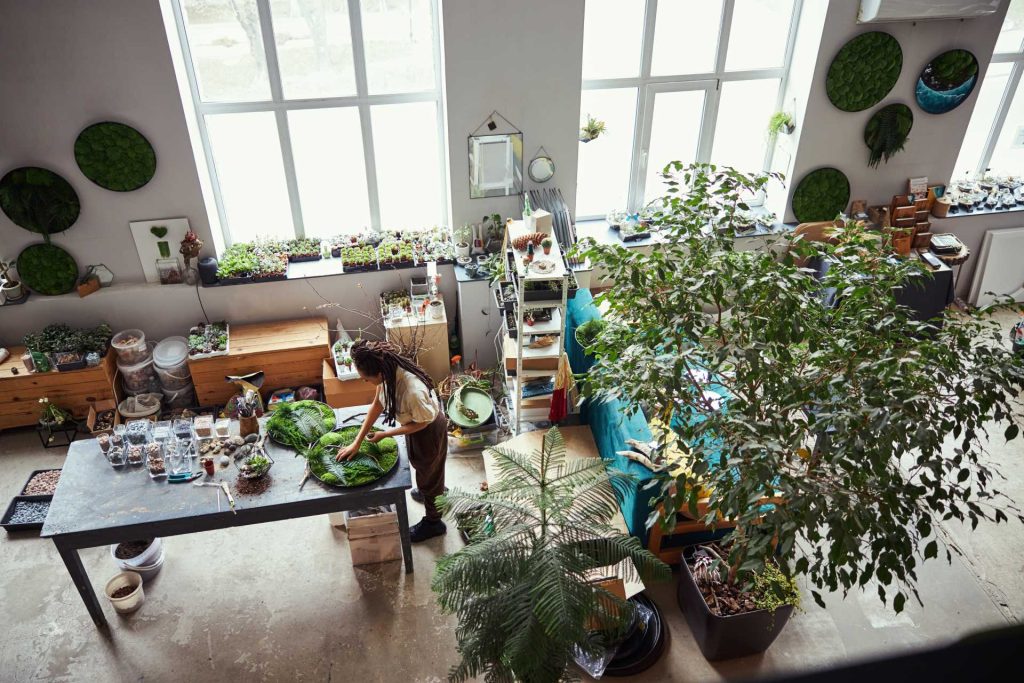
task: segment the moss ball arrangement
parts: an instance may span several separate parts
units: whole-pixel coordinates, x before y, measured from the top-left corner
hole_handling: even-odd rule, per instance
[[[48,236],[65,231],[74,224],[80,214],[80,203],[77,193],[65,179],[49,169],[37,167],[20,167],[7,172],[0,181],[0,208],[13,223],[27,230],[41,234],[48,242]]]
[[[877,168],[881,161],[887,162],[891,157],[903,149],[913,125],[913,113],[907,105],[899,103],[894,103],[886,106],[874,113],[866,125],[864,132],[864,141],[870,151],[868,165]]]
[[[855,112],[864,110],[878,103],[892,90],[901,72],[903,57],[899,42],[888,33],[873,31],[858,35],[843,46],[831,63],[826,79],[826,91],[831,102],[842,111]]]
[[[112,191],[125,192],[137,189],[148,183],[155,174],[156,164],[155,152],[147,139],[135,129],[125,124],[114,122],[100,122],[85,128],[75,141],[74,150],[76,162],[85,176],[98,185]]]
[[[17,269],[24,284],[37,293],[45,295],[60,295],[73,290],[78,279],[78,267],[76,261],[67,251],[53,244],[43,243],[28,246],[20,254],[17,261]]]
[[[825,167],[809,172],[798,184],[793,195],[792,206],[795,217],[801,222],[827,221],[835,219],[847,206],[850,196],[850,186],[847,177],[836,168]]]

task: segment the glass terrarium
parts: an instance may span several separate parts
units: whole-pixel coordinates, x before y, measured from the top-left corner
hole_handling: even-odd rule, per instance
[[[184,282],[184,273],[179,260],[175,258],[161,258],[156,260],[156,267],[161,284],[179,284]]]

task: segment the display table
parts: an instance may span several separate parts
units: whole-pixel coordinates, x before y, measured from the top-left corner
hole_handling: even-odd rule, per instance
[[[217,489],[151,479],[144,466],[112,469],[94,439],[75,442],[70,447],[41,536],[52,538],[96,626],[105,626],[107,621],[77,550],[141,538],[163,537],[391,504],[396,507],[406,572],[413,570],[405,491],[411,488],[411,476],[405,439],[398,436],[399,460],[394,470],[374,483],[349,489],[332,488],[311,477],[299,490],[306,463],[291,450],[268,442],[268,451],[275,463],[269,474],[273,482],[265,493],[242,497],[233,489],[238,472],[233,465],[211,477],[205,475],[198,481],[227,482],[237,503],[233,513],[224,500],[219,512]],[[367,406],[335,410],[338,423],[360,424]],[[267,590],[275,586],[273,577],[267,576]],[[296,538],[296,553],[303,541]]]
[[[600,459],[600,455],[590,429],[586,426],[569,426],[559,428],[562,435],[568,457]],[[537,430],[518,435],[500,444],[502,448],[521,453],[531,453],[540,451],[544,435],[547,430]],[[620,565],[615,571],[610,574],[622,579],[625,592],[625,598],[629,598],[643,591],[645,586],[638,576],[636,570],[630,571],[628,567]],[[487,482],[497,482],[500,478],[492,453],[486,448],[483,453],[483,462]],[[628,536],[629,532],[621,512],[617,511],[609,524],[622,534]],[[627,558],[623,564],[632,562]]]
[[[230,326],[229,353],[222,356],[188,361],[199,406],[224,405],[238,390],[236,386],[225,381],[227,375],[242,375],[261,370],[266,374],[263,385],[264,392],[286,387],[297,388],[304,385],[319,385],[323,380],[322,361],[330,357],[329,326],[325,317],[294,320]]]
[[[0,365],[0,430],[13,427],[36,425],[40,414],[39,399],[45,397],[55,404],[70,411],[77,418],[85,418],[92,402],[104,400],[116,400],[114,389],[114,380],[116,369],[114,351],[109,351],[97,367],[65,372],[28,373],[21,360],[26,347],[14,346],[9,348],[10,357]]]

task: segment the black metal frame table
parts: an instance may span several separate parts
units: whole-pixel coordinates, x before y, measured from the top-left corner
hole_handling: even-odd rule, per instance
[[[290,449],[273,444],[267,447],[275,463],[268,475],[273,481],[267,490],[257,496],[240,496],[233,488],[238,473],[234,464],[210,477],[204,475],[199,481],[227,482],[236,502],[232,513],[222,492],[218,512],[218,488],[197,487],[190,483],[171,483],[166,479],[151,479],[145,466],[111,468],[94,438],[72,443],[41,536],[52,538],[96,626],[104,627],[108,624],[79,554],[79,549],[151,537],[162,537],[325,514],[377,505],[395,504],[406,572],[413,572],[413,567],[405,493],[412,486],[409,462],[404,437],[398,437],[399,461],[392,471],[377,481],[361,487],[342,489],[329,487],[311,476],[299,490],[306,463]],[[336,409],[339,426],[345,420],[356,426],[366,407]]]

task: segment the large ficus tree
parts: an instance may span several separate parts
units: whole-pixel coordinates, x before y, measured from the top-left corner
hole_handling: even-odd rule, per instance
[[[897,303],[895,290],[932,276],[917,260],[892,258],[879,234],[851,222],[834,229],[831,244],[788,238],[775,250],[736,251],[733,243],[737,213],[747,208],[743,199],[763,191],[771,177],[700,164],[685,167],[676,161],[664,169],[667,193],[654,220],[665,239],[647,253],[615,244],[585,246],[586,256],[614,280],[596,300],[607,305],[610,323],[590,349],[598,359],[584,383],[585,396],[617,398],[672,422],[693,456],[688,472],[661,479],[660,500],[667,510],[683,509],[713,525],[725,518],[736,525],[729,560],[740,577],[759,568],[776,549],[795,574],[806,574],[821,605],[820,589],[847,591],[876,579],[881,600],[891,596],[897,612],[914,595],[918,563],[939,553],[934,528],[941,519],[1006,521],[1005,510],[1017,510],[996,489],[996,474],[985,461],[985,440],[1018,437],[1015,399],[1024,381],[1022,361],[1009,350],[1005,333],[982,312],[946,315],[941,321],[921,322]],[[820,280],[803,263],[814,255],[832,265]],[[727,398],[720,402],[707,388],[724,387]],[[784,501],[773,506],[758,502],[773,496]]]

